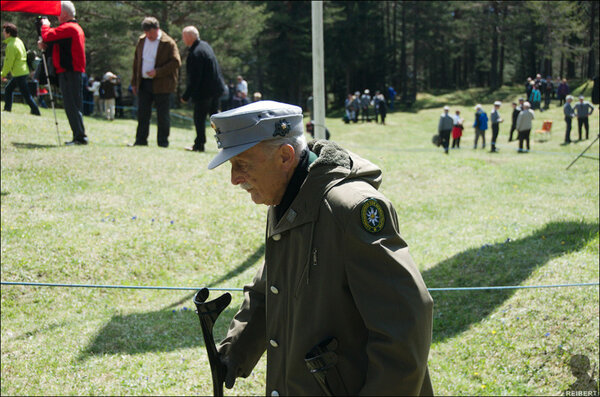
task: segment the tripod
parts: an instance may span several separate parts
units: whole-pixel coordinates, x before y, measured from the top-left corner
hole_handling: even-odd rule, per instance
[[[45,53],[45,51],[42,51],[42,58],[44,66],[44,70],[46,75],[47,85],[50,97],[50,101],[51,103],[54,116],[57,135],[57,140],[58,146],[61,146],[61,140],[56,113],[53,92],[52,94],[52,89],[50,81]]]
[[[590,143],[587,148],[582,151],[571,163],[566,169],[568,170],[578,159],[582,157],[587,158],[598,160],[600,160],[599,158],[590,156],[585,156],[584,154],[595,142],[599,140],[600,136],[600,134],[598,134],[595,140]]]

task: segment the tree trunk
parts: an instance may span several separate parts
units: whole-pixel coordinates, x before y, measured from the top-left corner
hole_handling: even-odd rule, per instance
[[[498,88],[498,4],[493,4],[492,6],[494,11],[492,29],[492,39],[491,66],[489,76],[490,85],[492,89]]]
[[[396,40],[397,14],[396,10],[398,2],[394,2],[392,5],[392,55],[393,53],[392,62],[392,76],[394,83],[392,84],[397,84],[396,59],[397,61],[396,46]]]
[[[571,79],[575,78],[576,72],[575,66],[574,57],[573,55],[569,55],[566,60],[567,64],[567,79]],[[570,47],[574,47],[578,45],[577,39],[575,35],[571,35],[569,38],[569,45]]]
[[[418,44],[419,46],[418,37],[419,37],[418,32],[419,27],[417,21],[414,21],[413,26],[413,63],[412,68],[411,91],[410,100],[409,98],[410,105],[416,101],[416,97],[418,86],[417,88],[418,69],[417,71],[418,65],[418,55],[419,57]]]
[[[402,37],[401,42],[401,49],[400,72],[401,90],[401,94],[402,102],[406,102],[408,98],[408,91],[407,70],[406,47],[406,11],[407,3],[403,1],[402,5],[401,30]]]
[[[593,79],[596,74],[595,65],[596,67],[596,58],[595,51],[597,43],[594,42],[596,25],[596,16],[598,12],[598,2],[594,1],[590,3],[591,9],[591,17],[589,29],[589,45],[588,66],[587,75],[588,79]]]
[[[505,50],[503,37],[501,38],[500,53],[499,67],[498,78],[498,87],[502,86],[504,81],[503,82],[504,66],[504,50]]]

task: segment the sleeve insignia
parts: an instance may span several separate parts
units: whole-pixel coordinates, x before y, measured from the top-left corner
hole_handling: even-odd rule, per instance
[[[373,198],[368,198],[362,205],[360,214],[361,218],[361,222],[364,229],[371,233],[376,233],[383,229],[385,222],[385,216],[384,211],[377,199]]]

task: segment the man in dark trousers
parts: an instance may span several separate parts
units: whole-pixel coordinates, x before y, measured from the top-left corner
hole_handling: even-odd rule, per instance
[[[566,102],[563,108],[565,119],[566,127],[565,138],[564,145],[571,143],[570,135],[572,124],[572,118],[576,116],[574,110],[571,105],[573,100],[573,96],[569,95],[566,98]]]
[[[594,107],[588,102],[584,100],[584,96],[580,94],[579,98],[579,102],[575,105],[574,110],[577,115],[578,123],[578,130],[579,140],[582,141],[582,127],[585,127],[586,135],[585,140],[589,139],[589,124],[588,117],[593,113]]]
[[[85,71],[86,62],[85,51],[85,36],[82,29],[75,19],[76,13],[75,7],[71,1],[61,1],[61,13],[58,18],[59,26],[51,29],[49,19],[41,18],[41,39],[38,43],[38,47],[42,50],[47,49],[47,43],[54,43],[52,51],[52,61],[57,74],[62,95],[66,114],[73,133],[73,139],[64,145],[85,145],[89,142],[84,128],[82,110],[83,106],[82,75]]]
[[[224,82],[218,62],[212,48],[207,42],[200,40],[198,30],[193,26],[186,26],[182,32],[182,38],[189,51],[186,62],[187,87],[181,98],[181,102],[185,103],[191,98],[194,104],[194,121],[197,135],[193,147],[185,147],[186,150],[193,151],[204,152],[206,140],[205,127],[207,114],[212,114],[217,113],[218,107],[218,101],[224,90]]]
[[[513,108],[512,117],[511,130],[510,128],[509,138],[508,142],[511,142],[513,139],[513,133],[516,129],[516,123],[518,116],[522,109],[522,106],[524,102],[524,98],[519,98],[519,102],[518,106],[517,104],[513,102],[512,104]]]
[[[173,39],[160,29],[158,20],[153,17],[146,17],[141,24],[144,34],[140,36],[135,51],[131,84],[133,94],[138,97],[138,124],[135,142],[129,146],[148,146],[147,142],[152,111],[152,103],[155,103],[157,114],[157,145],[165,148],[169,146],[170,121],[169,109],[170,105],[170,95],[176,91],[179,69],[181,65],[181,61],[177,45]]]

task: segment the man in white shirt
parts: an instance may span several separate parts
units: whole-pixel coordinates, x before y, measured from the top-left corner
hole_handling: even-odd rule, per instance
[[[157,114],[157,144],[161,147],[168,147],[169,143],[170,118],[169,109],[171,94],[175,92],[177,86],[178,74],[181,63],[180,56],[177,45],[173,39],[160,29],[158,20],[153,17],[146,17],[141,24],[145,34],[140,36],[135,52],[131,85],[133,94],[138,96],[138,124],[135,143],[129,146],[148,146],[147,142],[153,102],[155,103]]]
[[[245,105],[249,103],[248,98],[247,100],[248,92],[248,84],[243,78],[240,74],[237,77],[238,84],[237,82],[236,89],[236,96],[240,99],[241,105]]]

